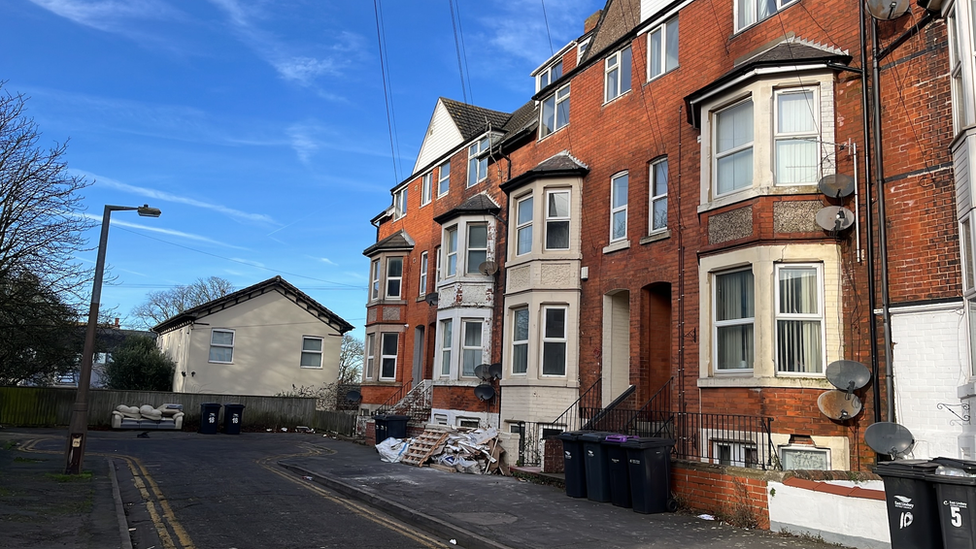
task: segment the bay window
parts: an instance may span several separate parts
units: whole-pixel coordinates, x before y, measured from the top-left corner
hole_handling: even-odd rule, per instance
[[[569,190],[560,190],[556,191],[546,191],[546,250],[568,250],[570,246],[570,198],[571,194]]]
[[[445,241],[446,239],[445,251],[446,277],[452,277],[456,275],[457,267],[457,253],[458,249],[457,232],[457,226],[449,227],[445,232]]]
[[[811,88],[800,88],[775,91],[775,132],[774,139],[775,169],[775,185],[812,185],[818,183],[820,162],[819,125],[817,107],[819,103],[815,98],[816,90]]]
[[[451,319],[446,319],[441,321],[441,376],[449,376],[451,371],[452,339],[452,325],[453,323]]]
[[[514,310],[513,315],[513,326],[512,369],[512,374],[526,374],[528,366],[528,349],[529,327],[529,309],[524,307]]]
[[[753,177],[753,141],[754,137],[753,126],[753,101],[749,99],[715,113],[715,174],[717,195],[722,195],[751,186]]]
[[[386,296],[389,299],[399,299],[401,296],[401,286],[403,270],[403,257],[393,257],[387,259]]]
[[[380,267],[380,260],[375,260],[371,262],[370,299],[375,300],[379,298],[380,278],[381,274]]]
[[[531,252],[532,244],[533,198],[531,194],[516,202],[516,256],[525,254]]]
[[[752,270],[741,270],[733,272],[714,275],[714,294],[713,299],[714,309],[713,340],[715,347],[715,363],[717,371],[738,371],[752,369],[754,358],[754,315],[754,282]]]
[[[466,274],[480,274],[479,266],[487,260],[487,225],[483,224],[467,224],[466,259]]]
[[[396,375],[398,344],[398,333],[383,333],[381,336],[380,379],[390,380],[395,379]]]
[[[365,348],[366,346],[365,352],[366,356],[365,361],[364,376],[364,380],[370,380],[374,377],[375,359],[375,334],[370,333],[366,335]]]
[[[567,316],[567,309],[563,307],[543,307],[543,336],[542,375],[564,376],[566,372],[567,348],[567,332],[566,328]]]
[[[776,266],[776,356],[778,373],[820,374],[824,372],[824,354],[823,321],[821,268],[815,265],[802,265],[782,264]]]
[[[475,367],[482,363],[483,352],[482,341],[482,328],[483,324],[481,320],[470,320],[466,319],[462,321],[463,330],[462,339],[462,356],[461,375],[465,377],[471,377],[475,376]]]

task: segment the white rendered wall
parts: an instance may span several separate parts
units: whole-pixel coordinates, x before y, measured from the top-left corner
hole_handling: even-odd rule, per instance
[[[770,530],[776,532],[782,531],[819,537],[828,542],[861,549],[890,549],[890,538],[885,501],[837,495],[823,492],[817,492],[770,481],[767,485]],[[883,490],[882,481],[868,481],[857,485],[866,489]]]
[[[951,412],[967,415],[960,407],[961,401],[957,390],[969,381],[969,372],[966,322],[961,302],[896,309],[891,310],[895,404],[895,421],[911,430],[916,441],[913,456],[919,460],[942,456],[959,457],[958,437],[964,432],[963,422]]]

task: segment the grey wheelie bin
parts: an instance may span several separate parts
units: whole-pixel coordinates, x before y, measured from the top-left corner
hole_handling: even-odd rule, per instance
[[[586,497],[587,493],[585,466],[583,456],[583,445],[579,438],[583,431],[569,431],[558,434],[556,438],[562,441],[563,447],[564,471],[566,492],[568,496],[576,498]]]
[[[626,508],[632,508],[628,460],[626,449],[621,447],[622,443],[638,438],[626,435],[618,435],[614,434],[606,437],[604,444],[607,448],[609,481],[611,495],[610,500],[613,505]]]
[[[879,463],[874,469],[875,473],[882,477],[885,489],[887,512],[892,549],[943,549],[943,544],[939,532],[939,515],[935,487],[928,479],[937,470],[938,465],[926,460],[899,460]]]
[[[633,511],[646,514],[677,511],[677,502],[671,497],[670,482],[670,455],[675,440],[656,437],[643,437],[620,444],[627,451]]]
[[[219,423],[218,423],[221,405],[220,403],[202,403],[201,408],[200,427],[199,432],[203,434],[214,434],[218,433]]]
[[[976,547],[976,461],[947,458],[936,458],[931,461],[938,466],[934,474],[927,475],[927,479],[934,485],[936,493],[936,505],[941,526],[942,539],[945,549],[970,548]]]
[[[379,443],[389,438],[395,438],[402,439],[406,438],[407,432],[407,422],[411,416],[399,415],[381,415],[375,416],[375,434],[376,442]]]
[[[588,499],[599,502],[607,502],[611,501],[608,448],[603,444],[606,438],[614,433],[602,432],[588,432],[580,436],[583,446],[583,452],[586,474],[586,494]]]
[[[241,404],[224,404],[224,433],[239,435],[241,431],[243,412],[245,405]]]

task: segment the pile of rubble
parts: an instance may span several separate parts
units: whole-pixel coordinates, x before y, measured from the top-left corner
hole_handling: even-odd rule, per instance
[[[497,430],[493,428],[485,429],[455,429],[448,427],[439,426],[429,428],[417,437],[405,439],[389,438],[375,445],[383,461],[418,466],[429,466],[443,471],[476,474],[485,474],[498,473],[508,476],[510,472],[504,459],[505,451],[499,442]]]

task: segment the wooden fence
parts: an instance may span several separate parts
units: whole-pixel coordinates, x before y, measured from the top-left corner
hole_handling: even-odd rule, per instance
[[[182,404],[185,413],[183,430],[194,430],[199,424],[201,403],[240,404],[245,406],[242,428],[246,430],[293,428],[305,425],[319,430],[351,435],[354,429],[355,416],[340,412],[316,412],[316,399],[300,397],[275,397],[141,391],[123,391],[92,389],[89,393],[88,419],[90,428],[111,427],[112,412],[119,405],[139,406],[149,404],[155,407],[165,403]],[[0,387],[0,425],[8,427],[52,427],[68,425],[76,393],[74,388],[22,387]]]

